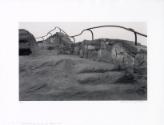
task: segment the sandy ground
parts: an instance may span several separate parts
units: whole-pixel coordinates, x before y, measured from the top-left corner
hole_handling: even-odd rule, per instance
[[[36,101],[36,100],[40,101],[45,100],[49,101],[58,100],[144,100],[147,98],[146,91],[146,80],[142,79],[135,80],[128,82],[124,80],[125,72],[116,70],[116,67],[112,64],[94,61],[88,59],[80,58],[75,56],[61,55],[56,55],[48,54],[50,55],[26,56],[20,56],[19,61],[19,95],[21,101]]]

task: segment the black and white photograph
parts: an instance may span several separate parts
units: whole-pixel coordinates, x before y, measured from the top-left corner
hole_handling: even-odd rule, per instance
[[[91,100],[147,100],[147,28],[147,24],[144,22],[101,22],[97,23],[91,22],[19,22],[19,91],[19,101],[58,101],[62,100],[66,101]]]
[[[164,0],[0,0],[0,15],[1,19],[0,26],[0,119],[0,125],[164,125],[164,57]]]

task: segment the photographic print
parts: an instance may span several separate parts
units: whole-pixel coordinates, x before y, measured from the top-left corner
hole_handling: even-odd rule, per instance
[[[19,100],[22,101],[61,101],[59,100],[67,101],[106,100],[147,100],[147,28],[145,22],[115,22],[117,23],[109,22],[102,23],[80,22],[19,22],[19,48]]]

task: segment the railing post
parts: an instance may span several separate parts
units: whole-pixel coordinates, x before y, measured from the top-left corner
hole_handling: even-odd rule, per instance
[[[135,38],[135,45],[137,45],[137,34],[138,33],[134,32]]]
[[[86,29],[91,32],[92,38],[93,41],[94,39],[94,34],[92,30],[90,29]]]

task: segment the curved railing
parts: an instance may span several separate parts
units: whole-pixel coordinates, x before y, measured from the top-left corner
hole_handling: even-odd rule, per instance
[[[144,36],[142,37],[146,37],[148,36],[142,33],[138,32],[131,28],[127,28],[122,26],[116,25],[102,25],[100,26],[92,27],[85,29],[83,29],[80,33],[75,35],[69,36],[64,30],[57,26],[51,30],[45,35],[40,37],[35,38],[37,39],[42,38],[44,41],[45,39],[44,38],[48,36],[50,33],[51,37],[53,35],[52,32],[53,31],[57,30],[56,29],[60,30],[58,31],[63,33],[70,38],[73,39],[73,40],[75,44],[75,38],[78,36],[82,35],[85,31],[89,31],[91,33],[92,39],[93,41],[94,39],[94,32],[92,31],[93,29],[102,28],[106,28],[111,27],[120,28],[134,33],[135,41],[135,45],[137,45],[137,35]]]
[[[90,32],[92,36],[92,40],[94,40],[94,34],[92,30],[95,29],[99,28],[103,28],[106,27],[104,28],[111,27],[122,28],[123,29],[134,33],[135,39],[135,45],[137,45],[137,35],[144,36],[142,37],[146,37],[148,36],[142,33],[140,33],[131,28],[127,28],[122,26],[114,25],[104,25],[100,26],[92,27],[82,30],[79,34],[71,36],[69,36],[74,38],[81,35],[86,31],[89,31]]]
[[[63,33],[67,36],[70,37],[64,30],[57,26],[56,27],[49,31],[48,31],[46,35],[40,37],[36,37],[36,39],[40,39],[45,40],[45,38],[49,38],[47,37],[50,33],[50,36],[54,35],[52,33],[52,31],[58,30],[56,29],[60,30],[58,31]]]

